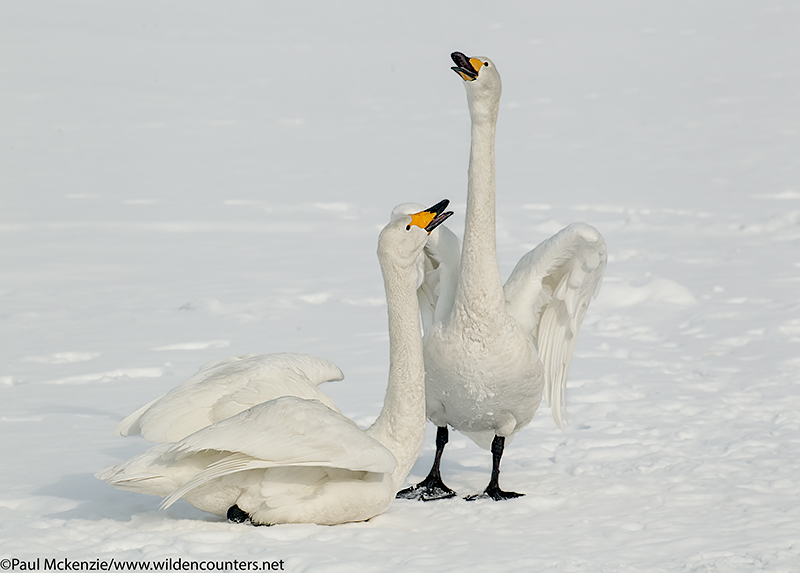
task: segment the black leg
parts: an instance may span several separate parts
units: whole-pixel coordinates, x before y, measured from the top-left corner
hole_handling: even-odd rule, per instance
[[[467,496],[465,499],[469,501],[487,497],[497,501],[519,497],[523,496],[524,494],[513,492],[507,492],[500,489],[499,484],[500,463],[504,449],[505,438],[500,436],[495,436],[492,443],[491,448],[493,459],[493,466],[490,481],[483,494]]]
[[[401,499],[411,499],[427,501],[450,498],[455,496],[456,492],[452,490],[443,483],[440,472],[440,465],[443,452],[445,446],[449,440],[449,434],[447,426],[437,428],[436,445],[437,448],[433,465],[427,477],[421,482],[416,485],[402,490],[397,493],[396,498]]]

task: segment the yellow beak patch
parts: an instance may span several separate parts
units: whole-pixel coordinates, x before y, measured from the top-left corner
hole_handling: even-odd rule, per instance
[[[422,211],[411,215],[411,225],[414,225],[424,229],[431,223],[436,216],[436,213],[429,211]]]
[[[476,58],[469,58],[469,62],[472,67],[478,74],[480,69],[485,64],[480,60]],[[464,73],[457,69],[454,70],[466,81],[474,81],[478,76],[473,77]]]

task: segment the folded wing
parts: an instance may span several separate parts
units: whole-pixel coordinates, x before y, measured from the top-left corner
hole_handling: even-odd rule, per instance
[[[316,401],[287,396],[258,405],[188,436],[175,444],[164,453],[162,458],[176,462],[212,451],[229,453],[201,471],[190,480],[170,494],[164,501],[165,508],[194,488],[215,478],[251,469],[292,466],[303,467],[325,467],[377,473],[393,473],[397,460],[388,449],[341,414]]]

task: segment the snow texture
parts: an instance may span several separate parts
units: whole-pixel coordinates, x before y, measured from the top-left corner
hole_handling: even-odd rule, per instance
[[[284,559],[286,571],[800,572],[800,51],[800,5],[797,1],[553,2],[310,2],[33,2],[5,2],[0,10],[0,444],[0,558]],[[345,371],[345,381],[323,385],[344,413],[365,427],[380,411],[388,368],[385,302],[375,250],[379,231],[397,203],[453,200],[450,227],[462,233],[470,123],[461,79],[450,71],[449,53],[491,56],[504,78],[497,142],[498,258],[505,277],[524,253],[571,221],[589,222],[605,236],[610,257],[602,290],[586,314],[573,359],[567,393],[570,424],[562,433],[544,407],[503,458],[502,487],[527,494],[513,501],[399,501],[370,522],[331,527],[304,525],[259,528],[228,523],[181,502],[159,512],[160,499],[112,489],[92,474],[148,448],[140,437],[115,438],[111,431],[126,415],[193,375],[204,362],[247,353],[304,352],[330,359]],[[443,478],[462,495],[480,492],[489,478],[490,455],[454,432],[443,461]],[[431,427],[409,483],[423,478],[433,459]]]

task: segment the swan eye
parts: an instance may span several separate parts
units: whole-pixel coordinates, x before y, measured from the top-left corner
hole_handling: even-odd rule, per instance
[[[410,231],[411,227],[410,223],[408,226],[407,224],[406,230],[409,231]]]

